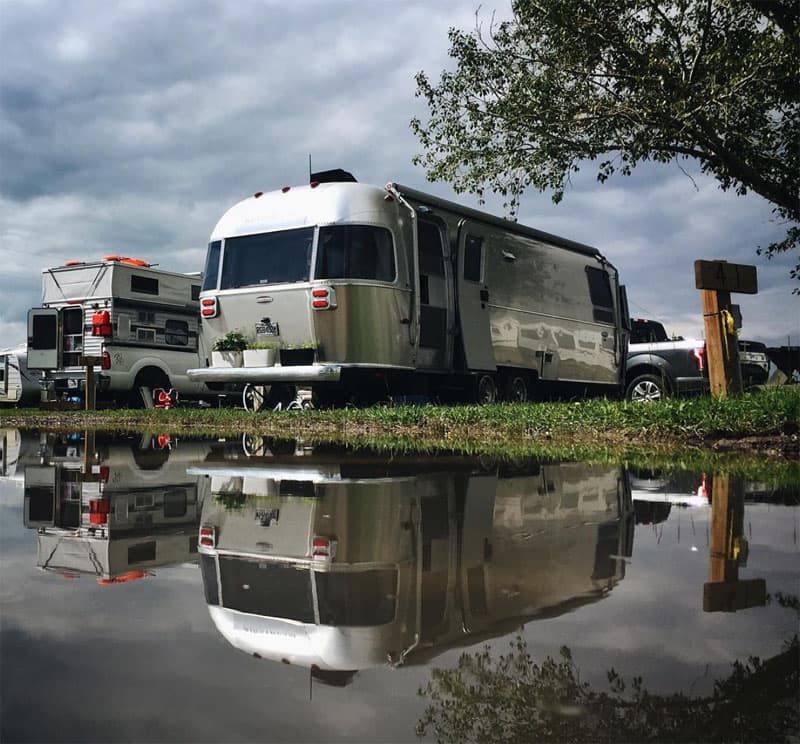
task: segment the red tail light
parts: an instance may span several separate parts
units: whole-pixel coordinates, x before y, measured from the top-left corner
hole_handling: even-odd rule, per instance
[[[200,527],[199,542],[201,546],[212,548],[215,547],[215,528],[208,525],[203,525]]]
[[[107,351],[103,351],[102,355],[102,359],[101,368],[104,370],[111,370],[111,354]]]
[[[337,306],[336,302],[335,291],[332,287],[319,287],[312,290],[311,294],[312,298],[311,304],[313,309],[318,310],[332,309]]]
[[[110,473],[109,467],[105,465],[101,465],[99,470],[100,478],[103,483],[107,483],[109,479]]]
[[[201,301],[201,316],[204,318],[211,318],[216,317],[218,310],[216,297],[212,298],[203,298]]]
[[[705,364],[705,347],[698,347],[693,350],[693,355],[695,359],[697,366],[699,372],[703,372]]]
[[[312,556],[314,560],[323,561],[330,561],[335,557],[336,553],[337,541],[331,538],[322,536],[314,536],[312,543]]]

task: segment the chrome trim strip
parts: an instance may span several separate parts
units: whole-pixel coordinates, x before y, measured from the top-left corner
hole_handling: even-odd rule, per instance
[[[333,365],[325,364],[317,365],[280,366],[264,367],[209,367],[186,370],[190,380],[204,382],[231,382],[263,384],[290,382],[339,382],[341,375],[341,365]]]

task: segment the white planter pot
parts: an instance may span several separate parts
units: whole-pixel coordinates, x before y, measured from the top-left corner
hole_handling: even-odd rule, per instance
[[[269,367],[274,365],[277,357],[277,350],[272,347],[267,349],[246,349],[243,353],[245,367]]]
[[[241,367],[243,364],[243,355],[241,351],[212,351],[212,366],[217,367]]]

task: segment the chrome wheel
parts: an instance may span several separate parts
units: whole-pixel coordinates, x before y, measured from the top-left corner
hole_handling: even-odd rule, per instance
[[[245,410],[252,412],[258,412],[263,410],[269,390],[269,386],[257,385],[253,385],[248,383],[245,387],[242,396],[242,400]]]
[[[627,399],[633,402],[652,402],[661,400],[665,394],[664,385],[659,379],[652,375],[643,375],[633,380],[628,387],[627,392]]]

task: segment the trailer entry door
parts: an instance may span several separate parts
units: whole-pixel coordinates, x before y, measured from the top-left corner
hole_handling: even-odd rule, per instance
[[[487,232],[478,225],[464,221],[460,224],[458,246],[456,291],[459,326],[467,368],[471,370],[492,370],[496,368],[492,344],[489,314],[489,288],[485,281],[485,256],[487,248]]]
[[[59,310],[52,308],[35,308],[28,311],[28,356],[27,365],[29,369],[58,369],[59,335],[58,330]]]

